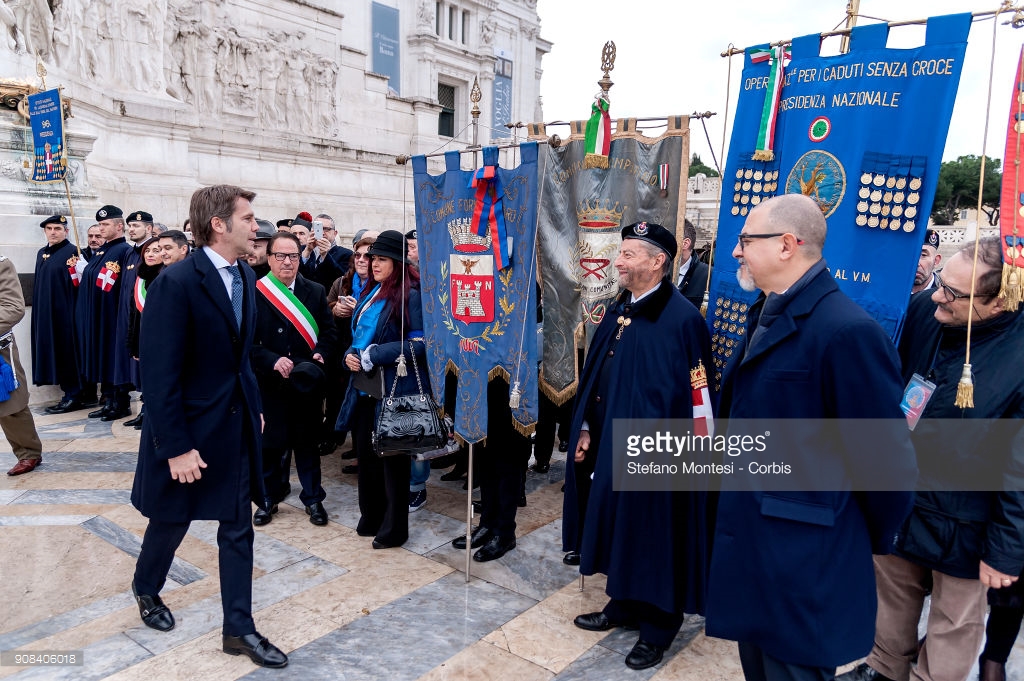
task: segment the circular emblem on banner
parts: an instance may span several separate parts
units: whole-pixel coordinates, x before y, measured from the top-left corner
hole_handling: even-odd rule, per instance
[[[831,121],[825,116],[819,116],[812,121],[808,130],[808,136],[811,141],[816,143],[821,142],[828,137],[831,131]]]
[[[832,215],[841,203],[846,190],[846,175],[843,166],[835,156],[825,151],[811,150],[800,157],[786,179],[786,193],[799,193],[809,197],[818,204],[826,218]]]

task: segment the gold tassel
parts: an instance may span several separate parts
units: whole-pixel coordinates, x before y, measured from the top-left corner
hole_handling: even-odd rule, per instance
[[[955,406],[962,409],[974,407],[973,395],[974,389],[971,373],[971,364],[964,364],[961,378],[958,384],[955,402]]]
[[[1021,268],[1011,264],[1004,263],[1002,277],[1002,285],[1000,293],[1000,297],[1004,298],[1004,306],[1007,311],[1012,312],[1016,311],[1023,300],[1024,302],[1024,273]]]
[[[520,405],[520,399],[521,395],[520,386],[520,382],[516,381],[513,386],[510,395],[509,405],[511,409],[519,409]]]
[[[404,353],[399,356],[397,360],[397,366],[396,373],[398,377],[405,377],[408,375]]]
[[[608,157],[598,154],[587,153],[585,157],[584,164],[585,169],[597,168],[602,169],[607,169],[609,166],[609,162]]]
[[[757,150],[752,154],[752,159],[756,161],[774,161],[774,155],[773,151],[769,150]]]

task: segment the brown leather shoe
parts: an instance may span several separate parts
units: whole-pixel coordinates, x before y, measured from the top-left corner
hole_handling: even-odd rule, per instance
[[[41,462],[41,457],[37,458],[25,459],[19,461],[16,465],[7,472],[7,476],[15,476],[30,472],[36,468]]]

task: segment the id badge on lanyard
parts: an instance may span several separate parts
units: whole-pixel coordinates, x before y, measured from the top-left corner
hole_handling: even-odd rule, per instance
[[[905,390],[900,406],[907,419],[909,429],[913,431],[933,394],[937,385],[927,380],[916,372],[910,380]]]

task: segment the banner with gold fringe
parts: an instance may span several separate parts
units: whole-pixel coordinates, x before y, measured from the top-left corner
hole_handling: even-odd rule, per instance
[[[660,137],[648,137],[637,131],[636,119],[620,119],[610,141],[607,169],[591,168],[586,161],[588,150],[583,121],[573,121],[570,138],[558,146],[544,145],[541,149],[541,183],[539,217],[539,240],[543,312],[543,354],[541,388],[554,403],[561,404],[574,396],[577,384],[577,354],[585,348],[619,289],[615,263],[621,241],[620,228],[639,221],[658,223],[682,238],[689,165],[689,116],[668,116],[666,130]],[[546,132],[542,124],[530,124],[530,139],[546,139]]]
[[[1006,310],[1016,311],[1024,297],[1024,168],[1020,167],[1024,159],[1024,47],[1022,47],[1014,83],[1011,101],[1003,168],[1003,175],[1000,208],[1000,233],[1003,262],[1002,288],[1000,294],[1005,300]]]

